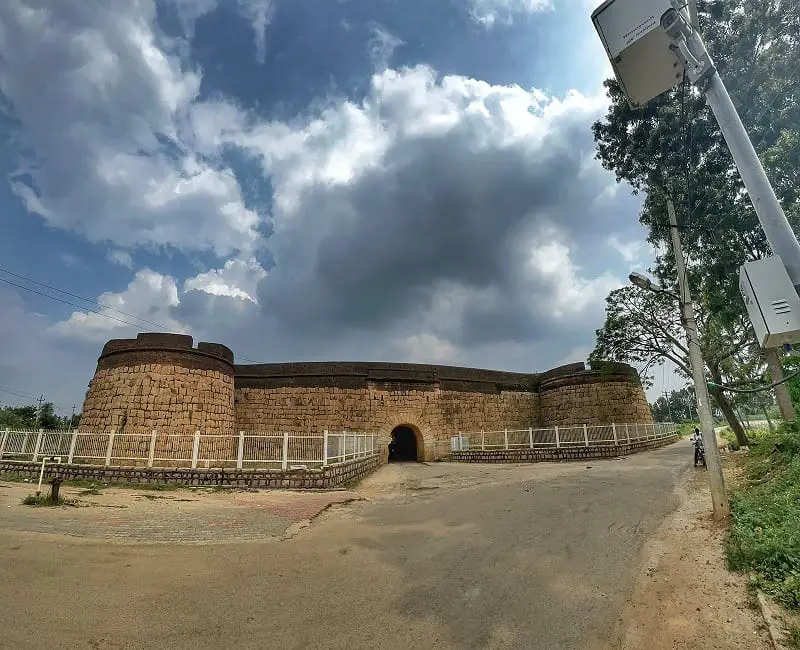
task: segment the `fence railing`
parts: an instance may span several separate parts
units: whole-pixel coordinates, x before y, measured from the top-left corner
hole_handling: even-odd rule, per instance
[[[226,467],[291,469],[297,467],[319,468],[378,454],[377,434],[345,431],[316,434],[241,432],[237,434],[205,434],[198,431],[193,434],[174,434],[158,431],[118,432],[52,431],[46,430],[28,431],[6,429],[0,431],[0,459],[27,460],[36,462],[45,457],[61,457],[61,462],[110,466],[115,465],[158,467],[222,468]]]
[[[507,429],[495,431],[461,432],[451,439],[451,451],[528,449],[543,448],[570,448],[584,446],[615,446],[637,442],[667,438],[675,434],[678,426],[673,423],[657,423],[655,424],[634,424],[582,425],[545,428]]]

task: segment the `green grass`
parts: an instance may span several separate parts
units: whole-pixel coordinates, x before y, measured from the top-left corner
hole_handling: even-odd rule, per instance
[[[752,573],[757,586],[787,607],[800,609],[800,432],[795,424],[782,426],[777,433],[764,435],[756,439],[746,462],[747,479],[745,484],[733,494],[731,500],[732,522],[725,546],[729,566],[732,570]]]
[[[796,626],[792,626],[789,630],[787,638],[788,646],[790,649],[800,650],[800,627]]]
[[[38,495],[32,494],[25,497],[22,502],[25,505],[40,507],[43,506],[52,507],[65,505],[65,500],[61,497],[54,501],[50,499],[50,495]]]

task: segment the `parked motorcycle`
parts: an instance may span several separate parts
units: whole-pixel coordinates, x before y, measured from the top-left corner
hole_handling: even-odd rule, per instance
[[[694,447],[694,466],[696,467],[699,465],[706,466],[706,462],[702,437],[702,436],[697,429],[696,432],[692,439]]]

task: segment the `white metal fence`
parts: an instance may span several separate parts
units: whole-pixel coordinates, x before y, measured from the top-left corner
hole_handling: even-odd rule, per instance
[[[313,434],[244,432],[236,434],[171,434],[156,430],[118,433],[114,430],[106,432],[52,431],[47,430],[27,431],[6,429],[0,431],[0,459],[26,460],[36,462],[44,457],[61,457],[61,462],[113,466],[181,467],[222,468],[226,467],[290,469],[294,467],[323,467],[377,454],[376,434],[344,431]]]
[[[655,424],[635,424],[583,425],[545,428],[509,429],[498,431],[461,432],[451,439],[451,451],[528,449],[543,448],[570,448],[584,446],[615,446],[637,442],[667,438],[675,434],[678,426],[673,423],[657,423]]]

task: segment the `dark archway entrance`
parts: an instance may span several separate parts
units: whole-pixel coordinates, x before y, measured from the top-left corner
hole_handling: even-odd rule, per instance
[[[410,426],[402,425],[395,428],[391,433],[391,441],[389,447],[389,462],[418,461],[418,453],[417,434]]]

